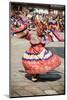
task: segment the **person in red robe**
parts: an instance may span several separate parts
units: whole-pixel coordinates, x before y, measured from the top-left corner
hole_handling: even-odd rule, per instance
[[[35,23],[35,31],[33,31],[30,35],[28,32],[28,34],[25,38],[29,40],[31,45],[31,46],[24,54],[22,58],[22,63],[25,69],[26,73],[30,74],[32,77],[32,81],[34,81],[34,82],[38,80],[38,75],[41,74],[49,72],[52,70],[53,70],[58,67],[59,67],[59,66],[61,63],[61,59],[58,55],[54,54],[49,50],[46,49],[45,46],[48,40],[49,39],[44,36],[44,39],[43,36],[44,30],[45,30],[43,26],[44,26],[42,22],[41,22],[39,18],[35,18],[34,25]]]

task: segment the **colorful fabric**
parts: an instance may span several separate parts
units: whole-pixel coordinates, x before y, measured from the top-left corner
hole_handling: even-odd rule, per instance
[[[12,32],[16,33],[21,31],[25,29],[26,27],[26,25],[21,25],[19,28],[13,27],[11,29]]]
[[[52,52],[47,50],[40,44],[41,45],[36,45],[34,48],[34,46],[29,48],[29,50],[27,50],[24,54],[23,59],[22,57],[22,62],[27,73],[32,74],[40,74],[48,72],[51,70],[52,70],[59,66],[61,63],[60,57],[58,55],[52,54]]]
[[[31,21],[29,20],[25,17],[18,17],[18,19],[14,17],[17,17],[15,16],[13,17],[11,17],[11,32],[16,33],[23,31],[25,29],[30,25]]]
[[[60,33],[62,32],[56,31],[53,33],[58,40],[63,42],[64,40],[64,38],[62,34]]]

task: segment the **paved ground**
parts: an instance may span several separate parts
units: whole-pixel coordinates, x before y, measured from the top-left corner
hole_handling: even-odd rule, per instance
[[[60,94],[64,94],[64,57],[63,53],[64,51],[63,44],[61,43],[59,44],[58,42],[57,48],[55,48],[56,44],[56,43],[46,46],[50,49],[52,49],[49,47],[54,46],[53,50],[54,50],[55,53],[59,53],[59,56],[60,54],[62,61],[62,65],[61,63],[60,67],[53,71],[49,73],[45,74],[39,76],[40,78],[38,82],[35,82],[37,83],[31,81],[31,76],[26,74],[23,66],[22,65],[22,60],[21,62],[22,56],[23,54],[26,49],[30,46],[29,42],[24,39],[17,39],[16,37],[12,37],[11,40],[11,78],[10,82],[11,86],[10,93],[11,93],[10,95],[11,97],[26,96],[30,96],[45,95]],[[61,53],[60,51],[61,49]]]

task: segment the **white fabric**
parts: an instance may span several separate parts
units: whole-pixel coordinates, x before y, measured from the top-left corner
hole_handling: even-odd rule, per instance
[[[35,60],[39,59],[43,59],[42,58],[44,59],[49,58],[52,54],[50,50],[48,53],[44,55],[44,54],[46,51],[44,48],[41,53],[36,55],[32,54],[30,55],[26,53],[25,52],[23,58],[28,59],[32,60],[30,59],[37,59]]]

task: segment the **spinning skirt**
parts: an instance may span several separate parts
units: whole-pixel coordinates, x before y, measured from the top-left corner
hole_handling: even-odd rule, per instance
[[[42,74],[50,71],[58,67],[61,63],[61,59],[58,55],[54,54],[52,54],[52,52],[46,49],[42,46],[40,45],[38,45],[34,47],[30,47],[24,54],[22,58],[22,63],[27,73],[32,74]]]

